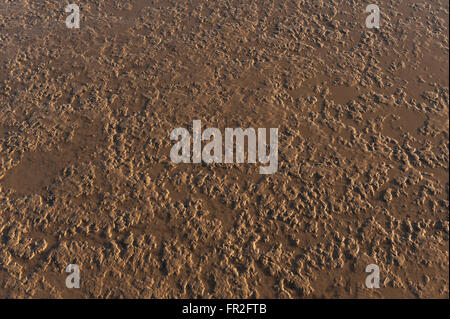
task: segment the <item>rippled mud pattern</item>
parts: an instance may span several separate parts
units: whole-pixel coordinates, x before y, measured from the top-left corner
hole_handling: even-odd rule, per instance
[[[282,0],[236,1],[73,1],[81,7],[81,29],[66,29],[65,1],[0,0],[0,298],[422,298],[449,298],[449,86],[448,1],[380,1],[381,28],[366,29],[366,3],[359,1]],[[193,119],[201,119],[203,127],[279,128],[279,166],[276,174],[260,175],[256,164],[173,164],[170,160],[170,132],[177,127],[191,128]],[[81,289],[67,289],[65,266],[78,263],[81,273]],[[366,265],[375,264],[380,267],[381,289],[369,289],[365,287]]]

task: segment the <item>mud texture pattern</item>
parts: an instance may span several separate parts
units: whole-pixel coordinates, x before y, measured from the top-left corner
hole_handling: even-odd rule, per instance
[[[353,0],[192,0],[70,1],[80,5],[80,29],[66,28],[66,1],[0,0],[0,298],[449,298],[449,43],[449,1],[378,0],[381,13],[380,29],[366,28],[366,2]],[[256,164],[173,164],[170,159],[170,132],[177,127],[191,128],[193,119],[201,119],[203,127],[279,128],[279,168],[274,175],[260,175]],[[380,289],[368,289],[365,284],[368,264],[378,264],[381,278]],[[80,265],[81,288],[66,288],[66,265]]]

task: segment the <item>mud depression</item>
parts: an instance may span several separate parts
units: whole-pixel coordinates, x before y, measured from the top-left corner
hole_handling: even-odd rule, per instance
[[[359,1],[280,0],[234,1],[91,1],[0,1],[0,297],[5,298],[388,298],[449,298],[449,170],[448,1],[378,1],[381,13],[380,28],[366,28],[366,3]],[[259,169],[269,164],[241,162],[172,163],[170,132],[177,127],[193,132],[193,120],[201,120],[202,127],[225,132],[227,128],[268,128],[278,129],[277,167],[272,174],[260,174]],[[67,29],[65,6],[75,2],[80,8],[80,28]],[[67,288],[65,268],[70,264],[79,265],[81,288]],[[372,263],[380,268],[380,288],[367,288],[365,268]]]

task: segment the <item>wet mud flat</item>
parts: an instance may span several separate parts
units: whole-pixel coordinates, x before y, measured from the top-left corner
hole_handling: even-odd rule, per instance
[[[380,29],[367,29],[365,5],[356,1],[210,1],[89,1],[75,0],[80,8],[80,29],[67,29],[65,4],[60,1],[2,1],[0,5],[0,298],[449,298],[449,122],[448,1],[382,1]],[[201,120],[203,128],[278,128],[278,167],[275,174],[259,175],[259,164],[172,163],[170,132],[180,126],[191,131],[193,120]],[[81,288],[67,289],[65,268],[70,264],[80,266]],[[380,288],[367,289],[365,268],[372,263],[380,268]]]

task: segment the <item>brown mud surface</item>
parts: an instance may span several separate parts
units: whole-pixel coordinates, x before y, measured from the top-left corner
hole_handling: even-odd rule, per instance
[[[365,27],[365,3],[358,1],[285,0],[175,1],[72,1],[81,7],[81,29],[66,29],[65,1],[0,0],[0,298],[381,298],[449,298],[449,90],[448,1],[389,0],[378,3],[381,11],[381,28],[372,30]],[[194,119],[201,119],[203,127],[279,128],[279,168],[274,175],[259,175],[257,164],[173,164],[170,160],[170,132],[177,127],[191,128]],[[380,289],[365,288],[366,265],[378,264],[382,276]],[[81,289],[67,289],[65,266],[78,263],[81,273]]]

